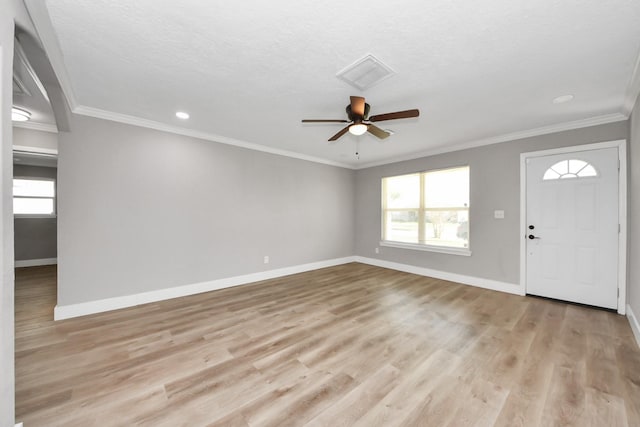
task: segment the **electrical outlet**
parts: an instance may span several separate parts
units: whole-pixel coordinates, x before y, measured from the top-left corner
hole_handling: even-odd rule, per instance
[[[494,218],[497,219],[503,219],[505,218],[505,214],[504,210],[495,210],[494,213]]]
[[[263,261],[264,264],[268,264],[269,262],[269,256],[264,256]]]

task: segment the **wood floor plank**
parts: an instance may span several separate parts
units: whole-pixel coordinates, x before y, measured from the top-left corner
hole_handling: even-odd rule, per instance
[[[592,388],[587,388],[585,392],[586,399],[585,404],[589,411],[583,414],[583,421],[580,425],[594,427],[604,426],[613,427],[623,427],[629,425],[623,399],[613,395],[608,394]]]
[[[311,427],[349,427],[355,424],[357,420],[375,407],[390,391],[396,387],[400,379],[400,371],[396,368],[390,365],[385,365],[379,370],[371,375],[362,383],[353,389],[342,398],[312,419],[306,426]]]
[[[435,385],[449,373],[453,371],[460,361],[455,355],[443,350],[438,350],[416,367],[411,374],[405,373],[398,385],[394,388],[383,398],[381,402],[369,411],[353,425],[358,427],[377,426],[398,426],[403,425],[404,420],[416,406],[423,402],[424,396],[432,392]]]
[[[510,388],[509,394],[494,426],[509,427],[524,427],[541,425],[545,402],[554,372],[555,367],[550,358],[540,353],[531,351],[525,358],[519,373]]]
[[[267,426],[382,426],[386,427],[497,426],[640,426],[640,352],[626,318],[610,312],[538,298],[516,296],[356,263],[352,263],[187,297],[57,322],[52,320],[56,297],[56,266],[16,269],[16,420],[27,426],[207,426],[244,427]]]
[[[566,361],[563,361],[563,366],[555,365],[549,392],[547,395],[542,420],[542,425],[573,426],[579,427],[583,425],[585,416],[584,413],[587,410],[585,394],[586,390],[585,383],[586,368],[583,361],[580,366],[566,367]]]
[[[476,426],[490,427],[494,425],[508,394],[508,390],[482,378],[476,378],[465,390],[461,395],[458,395],[458,400],[465,403],[459,405],[453,417],[446,426],[453,427],[466,427]]]

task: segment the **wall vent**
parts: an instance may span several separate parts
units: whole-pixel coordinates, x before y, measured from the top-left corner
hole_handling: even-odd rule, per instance
[[[358,60],[337,73],[335,76],[354,87],[362,91],[371,87],[396,74],[395,71],[371,54],[369,54]]]

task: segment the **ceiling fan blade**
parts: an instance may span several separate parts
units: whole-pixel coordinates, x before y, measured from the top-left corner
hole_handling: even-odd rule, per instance
[[[304,119],[303,118],[302,123],[349,123],[349,121],[348,120],[344,120],[336,119],[335,120],[331,119]]]
[[[341,130],[329,139],[328,141],[334,141],[336,140],[345,134],[349,129],[349,125]]]
[[[384,139],[390,136],[390,133],[372,124],[369,124],[368,127],[367,131],[377,137],[377,138]]]
[[[351,103],[351,110],[352,114],[361,117],[359,118],[363,118],[365,113],[365,98],[361,97],[353,96],[350,97]]]
[[[402,111],[383,114],[375,115],[370,117],[368,121],[375,122],[389,120],[406,118],[419,117],[419,109],[413,109],[409,110]]]

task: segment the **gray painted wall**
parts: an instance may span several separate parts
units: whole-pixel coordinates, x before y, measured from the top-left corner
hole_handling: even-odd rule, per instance
[[[574,145],[624,139],[628,139],[628,121],[620,122],[541,136],[448,153],[360,170],[356,173],[356,254],[362,256],[514,284],[519,284],[520,200],[520,153]],[[466,164],[470,165],[470,247],[473,253],[470,257],[387,247],[380,247],[380,254],[375,254],[374,249],[379,246],[381,234],[381,177]],[[493,219],[494,210],[505,210],[505,220]]]
[[[638,98],[631,117],[630,124],[630,132],[631,136],[629,160],[630,158],[630,177],[629,188],[630,192],[629,215],[629,260],[628,264],[629,274],[629,295],[628,302],[636,318],[640,318],[640,98]]]
[[[48,259],[57,257],[57,218],[14,218],[14,248],[15,260],[21,260]],[[14,165],[14,177],[22,177],[49,178],[56,179],[57,173],[56,168],[18,165]]]
[[[59,133],[58,186],[58,258],[59,266],[58,305],[64,305],[161,289],[353,255],[354,251],[354,171],[235,147],[113,122],[74,115],[71,124],[72,133]],[[264,255],[271,257],[268,265],[263,264]]]

